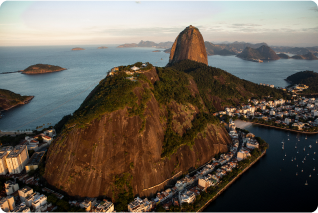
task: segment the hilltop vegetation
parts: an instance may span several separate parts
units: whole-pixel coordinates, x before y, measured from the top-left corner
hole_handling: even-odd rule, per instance
[[[293,83],[291,84],[304,84],[308,86],[310,87],[302,92],[304,94],[318,93],[318,73],[311,71],[301,71],[287,77],[287,80],[291,82]]]
[[[25,104],[33,98],[35,96],[22,96],[11,91],[3,89],[0,89],[0,111],[3,110],[7,110],[21,104]]]
[[[226,106],[236,106],[240,102],[246,102],[250,98],[254,98],[261,99],[259,98],[270,96],[274,98],[281,98],[287,95],[281,90],[277,90],[277,89],[259,85],[246,80],[241,79],[221,69],[205,65],[205,64],[192,61],[188,60],[185,60],[171,67],[172,68],[177,70],[182,71],[192,76],[197,85],[205,105],[211,113],[221,110]]]

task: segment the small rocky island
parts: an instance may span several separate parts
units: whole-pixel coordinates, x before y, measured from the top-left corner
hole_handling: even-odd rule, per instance
[[[109,47],[102,46],[100,47],[96,48],[98,49],[107,49]]]
[[[41,74],[46,73],[57,72],[62,71],[67,69],[61,67],[52,65],[44,64],[35,64],[37,65],[32,65],[27,68],[21,72],[24,74],[31,74],[29,75],[36,74]]]
[[[86,50],[85,49],[78,47],[74,48],[73,47],[72,51],[82,50]]]
[[[28,103],[35,97],[33,96],[22,96],[11,91],[3,89],[0,89],[0,111],[8,110],[19,105],[23,105]],[[0,117],[1,119],[1,114]]]

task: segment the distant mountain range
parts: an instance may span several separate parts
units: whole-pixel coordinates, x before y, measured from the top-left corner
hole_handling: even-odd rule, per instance
[[[171,48],[172,44],[174,43],[169,41],[167,42],[163,42],[157,43],[150,41],[145,41],[141,40],[138,44],[136,43],[128,43],[117,46],[117,48],[123,48],[140,47],[149,47],[160,48],[164,49]]]
[[[215,55],[221,55],[225,56],[232,55],[236,55],[244,51],[247,47],[251,48],[256,49],[262,46],[268,46],[268,44],[263,42],[254,44],[246,42],[240,42],[236,41],[231,43],[227,41],[221,43],[205,41],[205,45],[208,56]],[[273,51],[277,53],[287,53],[299,55],[304,55],[310,52],[317,56],[318,54],[318,46],[310,47],[299,47],[277,46],[269,46]],[[164,42],[156,43],[152,41],[145,41],[141,40],[138,44],[136,43],[128,43],[120,45],[117,48],[145,47],[150,47],[166,49],[163,51],[166,53],[170,53],[173,42],[167,41],[169,42]],[[292,58],[285,54],[278,57],[282,58]],[[296,56],[295,59],[307,59],[303,58]],[[314,59],[308,59],[311,60],[316,60]]]

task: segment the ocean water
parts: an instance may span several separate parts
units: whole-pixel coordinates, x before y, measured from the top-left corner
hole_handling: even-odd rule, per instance
[[[162,52],[152,52],[155,48],[116,48],[116,45],[108,45],[109,49],[97,49],[98,46],[81,46],[86,50],[78,51],[70,51],[75,46],[52,46],[30,47],[0,47],[0,72],[6,72],[22,70],[31,65],[39,63],[57,65],[67,69],[67,70],[59,72],[36,75],[25,75],[20,73],[6,74],[0,74],[0,88],[7,89],[19,94],[35,96],[33,100],[28,104],[14,108],[4,113],[4,117],[0,119],[0,130],[5,131],[11,131],[33,129],[37,126],[46,125],[43,127],[57,123],[63,116],[74,112],[80,105],[93,88],[97,85],[100,80],[104,78],[109,70],[115,66],[132,64],[139,61],[144,62],[149,62],[156,66],[165,66],[168,62],[169,58],[169,54]],[[318,71],[318,61],[295,60],[291,59],[274,61],[266,63],[257,63],[243,60],[233,56],[208,56],[209,65],[223,69],[241,78],[257,83],[267,83],[282,87],[288,84],[283,80],[289,75],[302,70],[311,70]]]
[[[265,140],[269,144],[269,148],[264,156],[238,179],[224,192],[203,211],[208,212],[234,212],[238,211],[243,212],[313,212],[317,209],[318,203],[318,195],[317,191],[318,187],[318,143],[316,143],[318,135],[308,135],[307,137],[303,134],[296,133],[279,130],[267,127],[259,126],[250,124],[244,127],[246,129]],[[284,141],[284,150],[282,150],[282,141]],[[302,162],[306,156],[306,161]],[[312,148],[308,147],[312,144]],[[307,180],[308,185],[305,184]]]

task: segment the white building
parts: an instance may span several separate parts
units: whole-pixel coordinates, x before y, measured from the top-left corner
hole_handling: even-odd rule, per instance
[[[19,190],[19,186],[18,183],[16,183],[10,180],[9,180],[5,182],[5,190],[7,195],[11,195],[12,194],[18,190]]]
[[[36,194],[38,195],[34,196],[34,199],[32,203],[32,206],[35,211],[45,211],[47,207],[47,197],[44,195]]]
[[[8,173],[7,162],[6,164],[6,159],[9,154],[13,149],[13,147],[11,146],[5,146],[7,147],[3,147],[0,151],[0,175],[4,175]]]
[[[134,65],[131,69],[131,70],[136,71],[140,69],[141,68],[139,68],[135,66]]]
[[[237,160],[240,161],[247,158],[247,157],[251,156],[249,152],[247,151],[241,150],[237,152]]]
[[[47,130],[43,132],[44,134],[48,136],[53,137],[57,134],[56,133],[55,129],[49,129],[51,130]]]
[[[186,191],[185,193],[181,194],[180,199],[180,204],[185,203],[189,203],[189,204],[193,202],[194,202],[196,196],[195,195],[192,191]]]
[[[20,198],[21,202],[25,202],[26,201],[26,197],[31,194],[33,194],[33,189],[27,186],[19,190],[18,191]]]
[[[275,111],[273,110],[271,110],[270,113],[270,115],[275,115]]]
[[[128,204],[128,211],[133,212],[145,212],[150,211],[150,210],[152,207],[152,203],[147,200],[149,199],[145,198],[143,201],[141,198],[138,197],[134,199],[134,201]]]
[[[6,158],[7,168],[8,166],[8,172],[11,174],[17,174],[21,173],[25,166],[29,158],[27,147],[26,145],[17,145],[10,153]]]
[[[113,212],[114,210],[114,204],[112,202],[108,201],[105,199],[100,203],[99,204],[96,209],[97,212]]]
[[[291,120],[290,118],[285,118],[284,122],[288,125],[290,124]]]

